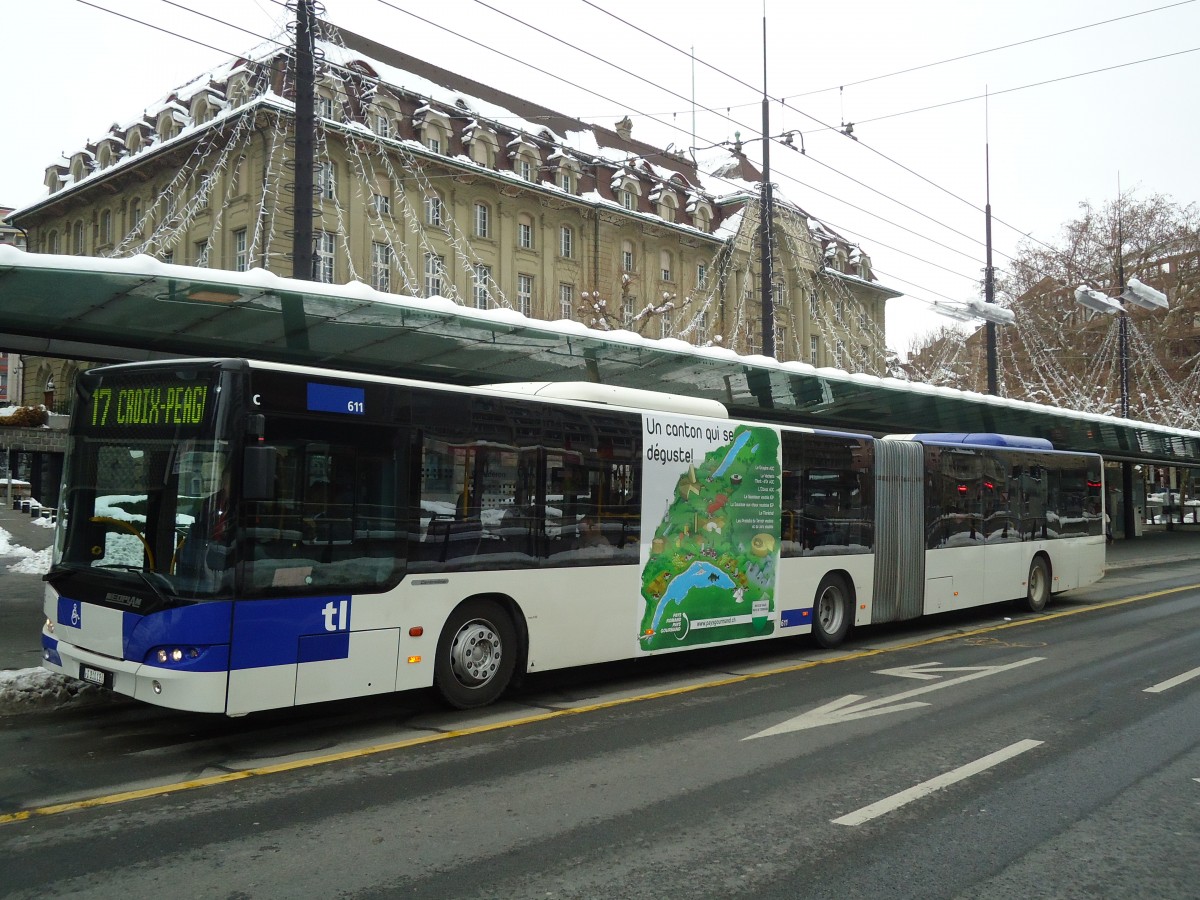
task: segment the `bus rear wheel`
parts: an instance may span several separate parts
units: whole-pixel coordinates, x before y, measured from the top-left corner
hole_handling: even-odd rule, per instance
[[[814,601],[812,632],[816,643],[823,648],[832,648],[838,646],[844,639],[849,629],[851,618],[851,599],[850,592],[845,580],[839,575],[831,573],[825,576],[818,587]]]
[[[1032,560],[1027,581],[1027,592],[1022,604],[1025,609],[1031,612],[1041,612],[1047,605],[1050,593],[1050,583],[1049,570],[1046,560],[1041,557],[1037,557]]]
[[[460,604],[449,617],[439,638],[434,675],[436,688],[447,703],[459,709],[477,708],[492,703],[503,693],[512,678],[518,654],[516,630],[509,616],[500,605],[491,600],[475,599]]]

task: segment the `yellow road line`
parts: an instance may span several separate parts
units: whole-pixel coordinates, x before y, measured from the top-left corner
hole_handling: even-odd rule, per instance
[[[917,640],[904,644],[872,649],[739,675],[566,709],[556,710],[485,725],[417,737],[356,749],[269,765],[197,779],[0,814],[0,825],[69,812],[101,807],[224,784],[261,776],[276,774],[389,752],[441,741],[487,733],[620,706],[736,684],[756,679],[947,642],[1066,617],[1086,612],[1116,607],[1189,590],[1200,589],[1199,583],[1074,608],[968,631]]]

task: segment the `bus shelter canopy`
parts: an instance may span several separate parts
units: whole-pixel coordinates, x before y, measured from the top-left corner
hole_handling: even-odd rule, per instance
[[[423,299],[380,293],[361,283],[331,285],[280,278],[263,270],[240,273],[165,264],[150,258],[106,259],[29,253],[0,245],[0,347],[18,353],[79,359],[122,361],[188,356],[245,357],[465,385],[511,382],[585,381],[720,400],[734,416],[872,433],[991,432],[1046,438],[1057,448],[1100,453],[1109,459],[1183,466],[1200,465],[1200,432],[890,379],[694,346],[675,339],[652,340],[625,331],[598,331],[570,321],[550,322],[529,319],[510,309],[474,310],[442,298]]]

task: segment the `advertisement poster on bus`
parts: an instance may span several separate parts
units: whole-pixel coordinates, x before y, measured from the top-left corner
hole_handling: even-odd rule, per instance
[[[777,626],[776,578],[780,549],[780,509],[781,471],[779,434],[773,428],[657,414],[643,415],[644,436],[642,578],[641,582],[642,610],[638,643],[644,652],[770,635]]]

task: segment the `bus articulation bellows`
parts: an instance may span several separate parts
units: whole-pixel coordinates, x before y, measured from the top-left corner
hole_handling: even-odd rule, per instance
[[[43,663],[47,669],[165,707],[237,715],[257,710],[435,686],[448,703],[464,709],[493,702],[517,675],[715,645],[808,634],[825,648],[841,643],[850,627],[1015,599],[1039,611],[1053,594],[1098,580],[1104,565],[1102,466],[1098,456],[1053,451],[1048,442],[991,435],[918,435],[895,439],[731,419],[716,401],[585,384],[521,384],[469,389],[243,360],[191,360],[104,367],[79,377],[53,562],[46,591]]]

